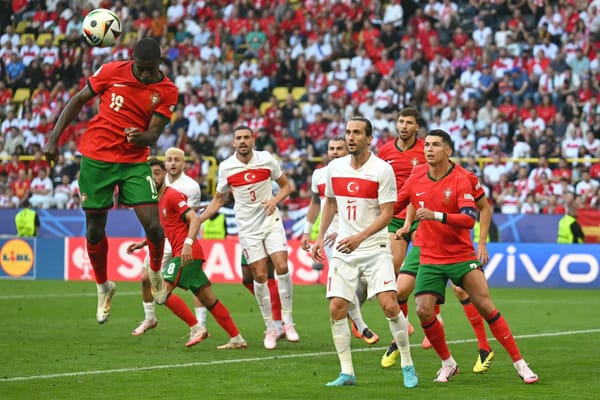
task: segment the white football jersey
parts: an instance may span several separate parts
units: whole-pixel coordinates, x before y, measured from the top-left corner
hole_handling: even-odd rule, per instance
[[[187,202],[189,206],[196,209],[200,207],[201,199],[201,192],[199,184],[195,180],[184,173],[182,173],[174,182],[170,182],[170,178],[168,174],[165,178],[165,182],[167,187],[172,187],[182,193],[187,197]]]
[[[246,164],[242,163],[235,154],[220,163],[218,173],[217,192],[226,193],[231,190],[235,201],[234,212],[239,228],[240,235],[246,235],[250,237],[262,236],[266,232],[271,232],[274,224],[283,224],[278,209],[271,215],[267,216],[263,203],[272,198],[272,182],[280,178],[283,173],[279,164],[269,152],[254,150],[252,159]]]
[[[321,201],[320,205],[322,213],[326,200],[325,190],[326,186],[327,178],[326,174],[327,170],[327,166],[321,168],[315,169],[312,176],[311,191],[319,195]],[[327,230],[326,234],[331,234],[337,232],[338,222],[338,215],[336,214],[333,219]]]
[[[386,162],[371,153],[366,163],[356,171],[351,165],[351,155],[344,156],[330,162],[327,169],[327,183],[325,191],[326,196],[335,198],[337,203],[339,220],[338,229],[338,241],[363,231],[380,215],[380,204],[395,203],[397,199],[397,193],[394,173],[392,167]],[[389,249],[389,238],[386,226],[378,232],[364,240],[354,252],[365,252],[377,250],[381,245],[386,245]]]

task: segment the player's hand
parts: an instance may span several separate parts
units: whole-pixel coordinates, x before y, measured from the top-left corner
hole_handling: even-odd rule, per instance
[[[324,247],[323,244],[323,240],[322,238],[318,238],[316,242],[313,244],[312,249],[312,254],[311,254],[313,261],[320,262],[324,261],[323,252]]]
[[[135,144],[137,139],[141,134],[142,133],[139,129],[134,127],[129,127],[131,128],[125,128],[124,131],[126,138],[126,140],[130,143],[131,143]]]
[[[47,143],[44,147],[43,151],[46,159],[50,165],[51,168],[58,162],[59,154],[58,146]]]
[[[482,266],[485,265],[489,262],[489,252],[488,252],[486,243],[482,243],[480,242],[477,247],[477,254]]]
[[[275,199],[274,198],[267,201],[263,201],[262,204],[266,212],[266,215],[269,216],[273,214],[277,208],[277,204]]]
[[[406,226],[406,225],[398,229],[395,234],[395,238],[396,240],[400,240],[405,239],[406,235],[410,235],[410,230],[411,226],[410,225]]]
[[[338,233],[336,232],[334,232],[330,234],[325,236],[324,241],[324,245],[332,247],[335,243],[336,238],[337,240]]]
[[[135,251],[141,249],[146,246],[146,241],[140,241],[142,242],[137,242],[132,244],[127,247],[126,252],[128,254],[132,254],[134,250]]]
[[[342,253],[349,254],[356,250],[362,241],[358,235],[352,235],[339,241],[336,247],[336,249]]]
[[[193,261],[192,252],[192,246],[188,244],[184,244],[181,254],[181,265],[184,266],[191,263]]]
[[[426,220],[434,220],[434,213],[432,210],[425,208],[420,208],[416,210],[415,218],[419,221]]]
[[[310,234],[305,233],[302,235],[301,242],[301,246],[303,250],[308,251],[310,250]]]

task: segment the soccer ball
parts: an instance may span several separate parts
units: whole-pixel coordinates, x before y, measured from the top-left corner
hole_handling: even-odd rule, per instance
[[[82,32],[86,42],[93,46],[102,47],[108,47],[114,45],[121,33],[122,28],[120,19],[115,13],[107,9],[94,9],[87,14],[83,21],[82,28]]]

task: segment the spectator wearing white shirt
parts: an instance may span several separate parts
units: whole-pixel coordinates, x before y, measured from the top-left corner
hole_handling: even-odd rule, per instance
[[[0,36],[0,47],[5,47],[8,42],[10,42],[14,48],[18,48],[17,47],[20,43],[20,36],[19,34],[15,32],[15,29],[12,24],[7,24],[6,28],[5,29],[5,33]]]
[[[460,78],[460,82],[466,94],[470,96],[478,97],[478,91],[479,81],[481,76],[481,72],[475,68],[476,66],[475,61],[470,61],[466,70],[462,72]]]
[[[54,204],[52,180],[48,176],[48,170],[42,167],[39,171],[38,176],[32,179],[30,189],[32,195],[29,200],[34,209],[40,207],[46,209],[51,208]]]
[[[542,118],[538,116],[536,108],[532,107],[530,110],[530,116],[523,121],[523,126],[529,130],[534,134],[536,138],[540,138],[543,134],[546,128],[546,124]]]
[[[467,157],[475,155],[475,138],[474,134],[470,132],[467,128],[461,128],[460,134],[454,142],[454,146],[455,150],[460,157]]]
[[[71,187],[71,182],[69,177],[67,174],[63,174],[61,178],[61,183],[55,186],[54,191],[54,203],[58,209],[64,209],[67,205],[71,199],[72,192]]]
[[[497,147],[500,143],[499,139],[496,135],[492,136],[491,131],[489,127],[485,127],[481,132],[479,137],[477,141],[477,145],[476,147],[478,155],[485,157],[489,156]]]
[[[308,102],[302,106],[301,111],[303,119],[305,120],[307,124],[312,124],[315,120],[317,115],[323,112],[321,105],[317,101],[316,95],[312,94],[308,94]]]
[[[212,55],[213,55],[219,59],[220,59],[221,55],[221,51],[219,47],[215,45],[214,39],[211,35],[211,37],[209,37],[205,45],[201,47],[200,52],[200,57],[204,62],[209,61]]]
[[[383,24],[392,24],[396,28],[402,27],[403,21],[403,9],[401,4],[401,0],[394,0],[388,4],[385,8],[383,19]]]
[[[195,141],[200,135],[204,135],[208,136],[210,132],[210,126],[204,117],[204,114],[198,111],[193,119],[191,117],[189,126],[187,130],[187,136],[191,141]]]
[[[565,158],[578,158],[579,148],[584,145],[582,138],[575,136],[575,131],[568,129],[561,143],[561,156]]]
[[[183,116],[191,121],[195,116],[199,112],[205,115],[206,111],[206,108],[204,104],[200,103],[199,99],[197,95],[192,95],[189,105],[186,105],[183,111]]]
[[[487,48],[492,41],[493,36],[493,32],[490,27],[485,25],[485,21],[480,18],[475,18],[476,30],[475,28],[472,34],[472,37],[476,45],[477,46],[483,48]]]
[[[493,162],[484,167],[483,172],[484,178],[484,182],[491,187],[492,187],[500,181],[500,176],[508,172],[506,165],[502,162],[500,154],[495,152],[490,155]]]
[[[596,180],[591,179],[589,170],[585,169],[582,172],[580,181],[576,183],[575,188],[575,194],[584,197],[589,196],[594,193],[597,188],[598,188],[599,184]]]
[[[27,67],[29,66],[33,59],[39,57],[40,53],[40,49],[38,45],[34,43],[31,37],[25,37],[25,44],[21,48],[19,52],[21,58],[24,65]]]
[[[371,59],[366,56],[365,48],[359,46],[356,51],[356,56],[353,57],[350,62],[350,67],[354,69],[356,73],[356,76],[360,79],[364,78],[372,64]]]

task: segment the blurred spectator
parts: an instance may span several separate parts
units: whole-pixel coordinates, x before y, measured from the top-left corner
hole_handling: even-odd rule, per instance
[[[38,175],[31,180],[30,189],[31,195],[29,199],[33,207],[48,209],[54,205],[53,190],[53,185],[51,180],[48,175],[47,169],[41,168],[39,171]]]

